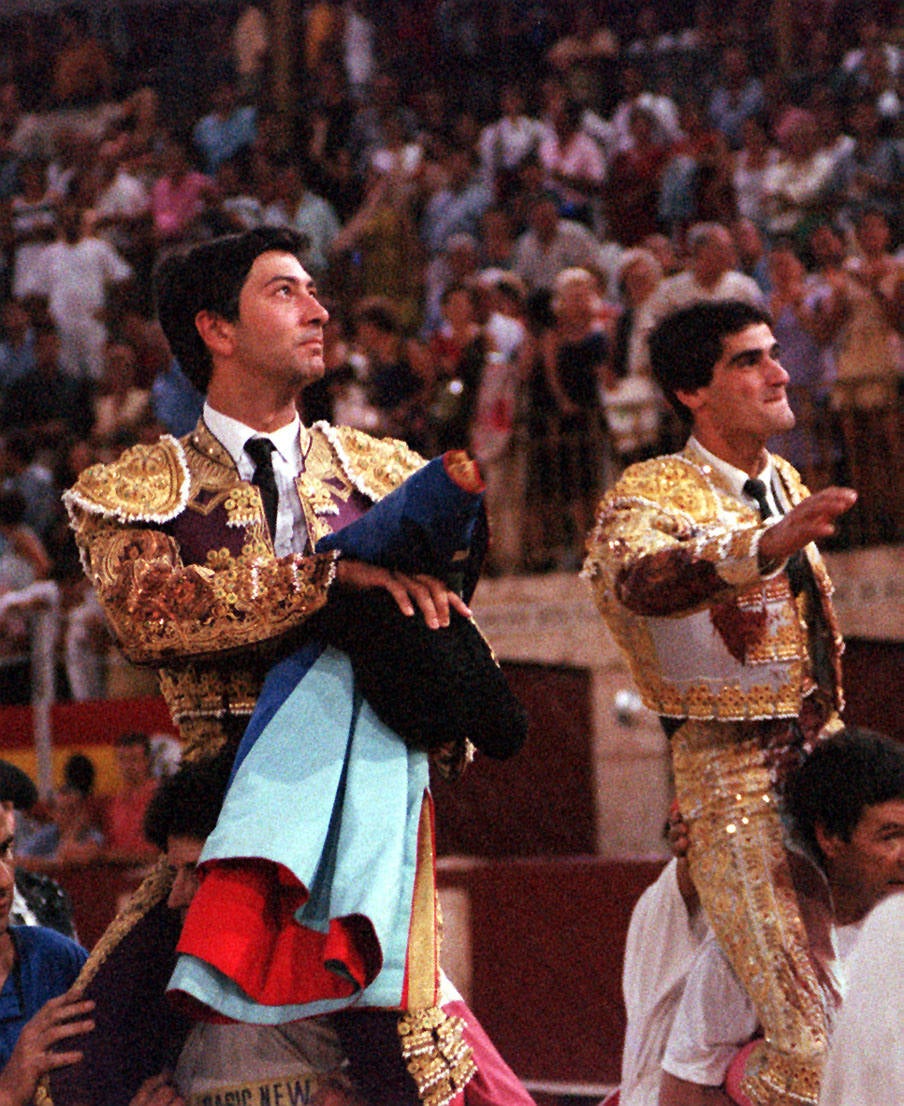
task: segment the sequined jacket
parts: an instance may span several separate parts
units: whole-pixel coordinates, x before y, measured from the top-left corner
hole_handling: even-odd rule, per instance
[[[307,620],[324,605],[334,574],[333,554],[275,556],[258,488],[240,479],[233,459],[202,422],[185,438],[162,437],[156,444],[134,446],[112,464],[90,466],[64,497],[85,568],[123,651],[133,663],[158,666],[161,689],[182,736],[187,755],[215,752],[225,742],[237,740],[254,708],[265,674],[275,659],[297,645]],[[375,439],[361,432],[317,423],[309,430],[302,428],[307,465],[296,481],[312,548],[330,530],[342,504],[360,496],[363,508],[392,490],[424,462],[401,441]]]
[[[813,633],[818,625],[830,671],[820,684],[834,709],[841,709],[840,658],[842,643],[830,597],[832,585],[820,555],[812,543],[804,550],[815,580],[815,598],[794,594],[784,569],[764,573],[758,559],[758,544],[766,527],[756,510],[737,499],[691,443],[681,452],[631,466],[600,502],[595,526],[590,535],[583,575],[590,581],[597,604],[618,646],[625,654],[645,705],[661,715],[677,718],[747,720],[797,717],[803,700],[816,686],[812,661]],[[793,506],[809,494],[794,468],[777,456],[772,459],[786,501]],[[815,618],[808,604],[819,603]]]

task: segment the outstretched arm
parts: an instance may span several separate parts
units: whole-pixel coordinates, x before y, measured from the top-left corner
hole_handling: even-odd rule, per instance
[[[780,563],[809,543],[835,534],[835,521],[855,504],[858,495],[853,489],[831,486],[811,495],[798,504],[776,523],[765,531],[759,543],[760,561]]]

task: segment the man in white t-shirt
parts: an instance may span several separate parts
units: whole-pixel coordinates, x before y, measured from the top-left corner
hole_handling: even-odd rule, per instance
[[[755,280],[737,269],[737,257],[730,231],[720,223],[698,223],[689,230],[687,239],[690,261],[687,269],[661,281],[643,305],[637,321],[640,342],[645,348],[648,337],[658,323],[674,312],[701,302],[736,300],[758,307],[764,306],[764,297]]]
[[[891,896],[874,909],[864,923],[856,950],[847,965],[848,985],[844,1008],[838,1018],[823,1079],[819,1106],[898,1106],[904,1099],[904,1060],[900,1040],[904,1014],[904,989],[901,984],[904,956],[901,935],[904,924],[904,895]]]
[[[61,342],[61,363],[68,376],[98,380],[103,372],[103,349],[107,336],[106,327],[99,317],[111,286],[124,282],[133,275],[131,267],[108,242],[95,234],[92,212],[74,203],[67,203],[60,211],[61,237],[44,252],[28,292],[47,295],[49,311],[58,329]]]
[[[656,881],[645,890],[633,910],[627,936],[623,962],[623,990],[627,1019],[623,1050],[620,1095],[620,1106],[658,1106],[661,1076],[661,1060],[690,969],[709,930],[684,856],[676,856],[666,866]],[[687,839],[685,833],[681,840],[686,851]]]
[[[825,916],[824,911],[807,911],[808,904],[828,893],[834,920],[833,932],[808,932],[826,973],[838,978],[838,963],[843,967],[856,942],[861,923],[873,906],[893,891],[904,889],[904,745],[870,732],[849,727],[819,744],[791,779],[784,804],[797,844],[818,862],[821,873],[801,854],[794,874],[805,922]],[[712,935],[705,939],[688,975],[662,1059],[661,1106],[724,1106],[736,1100],[722,1089],[736,1052],[758,1033],[754,1008]]]

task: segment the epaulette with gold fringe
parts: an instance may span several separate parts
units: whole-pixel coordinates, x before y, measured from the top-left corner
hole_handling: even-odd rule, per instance
[[[153,444],[139,444],[127,450],[113,463],[92,465],[82,473],[74,487],[64,494],[63,500],[72,518],[80,511],[91,515],[113,517],[125,524],[167,522],[184,509],[188,502],[191,480],[182,444],[171,435],[165,435]]]

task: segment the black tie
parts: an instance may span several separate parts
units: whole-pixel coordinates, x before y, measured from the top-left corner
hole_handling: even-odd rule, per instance
[[[276,447],[271,440],[261,437],[254,437],[245,442],[244,450],[256,464],[251,483],[260,489],[267,522],[271,536],[275,538],[278,502],[278,492],[273,465],[272,454]]]
[[[831,666],[829,636],[822,610],[821,600],[816,582],[809,562],[803,550],[798,550],[787,559],[786,572],[793,596],[805,592],[807,600],[809,645],[814,676],[821,687],[830,688],[834,679]],[[766,497],[766,487],[763,481],[755,478],[747,478],[742,490],[757,502],[762,520],[771,517],[773,513]]]
[[[761,518],[766,519],[772,516],[773,512],[768,501],[766,493],[766,486],[764,482],[756,478],[748,478],[743,485],[743,492],[756,501],[758,506]]]
[[[787,562],[786,571],[793,594],[798,595],[810,583],[811,573],[804,552],[800,550],[790,556]],[[766,486],[764,482],[756,478],[748,478],[743,485],[743,491],[757,502],[761,518],[766,519],[774,515],[766,496]]]

